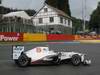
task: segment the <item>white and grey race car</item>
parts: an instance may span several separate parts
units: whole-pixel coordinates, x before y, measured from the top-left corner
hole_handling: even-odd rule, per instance
[[[28,65],[35,64],[58,64],[70,62],[74,65],[77,66],[81,64],[81,63],[85,65],[87,65],[91,64],[91,60],[89,60],[85,59],[85,54],[80,53],[76,52],[54,52],[54,50],[49,50],[49,47],[37,47],[27,51],[24,51],[24,46],[13,46],[13,59],[18,66],[24,67]]]

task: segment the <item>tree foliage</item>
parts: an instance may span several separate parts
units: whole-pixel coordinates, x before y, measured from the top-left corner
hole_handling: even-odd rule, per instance
[[[100,33],[100,3],[99,1],[97,8],[95,9],[91,15],[90,21],[89,24],[89,28],[92,30],[98,32],[96,33]]]
[[[75,34],[80,31],[83,31],[83,20],[82,19],[78,19],[74,17],[72,17],[73,25],[73,33]],[[87,20],[86,23],[86,29],[87,31],[89,27],[88,26],[89,22]]]
[[[10,12],[20,11],[24,11],[30,16],[32,16],[37,12],[33,9],[13,9],[1,6],[0,7],[0,14],[6,14]]]
[[[69,5],[69,0],[47,0],[44,2],[50,5],[63,11],[70,16],[71,16],[71,13]]]
[[[0,5],[2,2],[2,0],[0,0]]]

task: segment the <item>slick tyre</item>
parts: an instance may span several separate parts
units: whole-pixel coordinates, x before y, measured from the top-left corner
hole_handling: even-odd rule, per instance
[[[55,56],[53,59],[53,63],[58,65],[59,63],[60,65],[60,60],[58,56]]]
[[[78,54],[74,54],[76,55],[73,55],[71,61],[74,66],[79,66],[81,62],[81,58]]]
[[[18,66],[22,67],[26,67],[29,63],[29,59],[24,53],[20,55],[17,62],[18,64]]]

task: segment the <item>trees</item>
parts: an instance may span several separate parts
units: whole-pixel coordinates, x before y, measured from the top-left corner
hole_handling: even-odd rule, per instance
[[[71,13],[69,5],[69,0],[47,0],[44,2],[52,6],[61,10],[70,16],[71,16]]]
[[[0,0],[0,5],[2,2],[2,0]]]
[[[89,23],[89,27],[92,31],[96,31],[99,35],[100,33],[100,3],[99,1],[97,8],[95,9],[91,15],[91,17]]]
[[[78,19],[74,17],[72,17],[73,25],[73,34],[77,34],[79,31],[83,31],[83,20],[82,19]],[[86,21],[86,29],[88,29],[88,23],[90,22]]]
[[[26,9],[28,10],[23,10],[30,16],[32,16],[37,12],[33,9]]]
[[[29,16],[33,16],[36,12],[34,9],[13,9],[2,6],[0,6],[0,14],[6,14],[12,12],[21,11],[25,11]]]

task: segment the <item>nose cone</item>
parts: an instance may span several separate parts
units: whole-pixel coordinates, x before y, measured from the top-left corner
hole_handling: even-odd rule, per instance
[[[90,65],[91,64],[91,60],[84,60],[83,64],[86,65]]]

